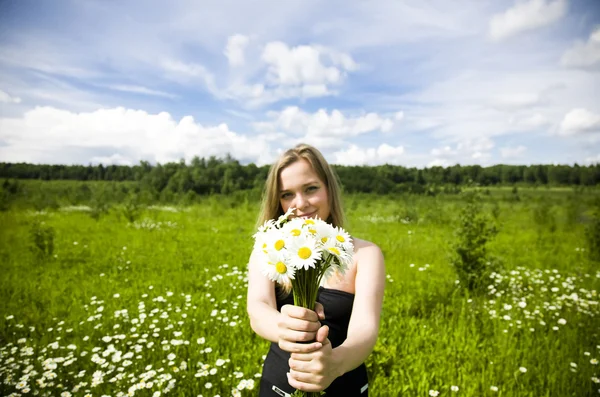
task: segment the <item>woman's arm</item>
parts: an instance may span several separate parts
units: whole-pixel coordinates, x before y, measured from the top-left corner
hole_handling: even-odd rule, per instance
[[[319,342],[315,342],[308,344],[302,344],[296,342],[307,342],[316,340],[316,333],[320,326],[319,318],[316,312],[292,305],[284,305],[279,313],[277,309],[274,283],[261,273],[260,268],[261,264],[256,261],[257,256],[253,254],[250,258],[248,273],[247,313],[249,314],[251,327],[258,335],[267,340],[277,343],[282,350],[290,352],[309,352],[318,349],[323,345]]]
[[[385,267],[383,255],[378,246],[373,244],[363,248],[364,257],[358,263],[355,285],[355,298],[346,340],[339,346],[332,351],[333,361],[337,367],[338,377],[356,368],[364,362],[372,351],[376,343],[379,331],[380,317],[383,301],[385,282]]]

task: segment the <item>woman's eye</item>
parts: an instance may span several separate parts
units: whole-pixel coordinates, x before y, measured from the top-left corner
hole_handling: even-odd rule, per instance
[[[318,189],[319,188],[315,186],[311,186],[307,188],[307,191],[314,191]]]
[[[289,193],[285,193],[280,197],[283,199],[287,199],[291,197],[291,194]]]

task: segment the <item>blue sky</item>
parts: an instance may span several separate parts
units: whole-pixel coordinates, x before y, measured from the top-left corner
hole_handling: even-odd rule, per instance
[[[476,0],[282,1],[60,1],[4,0],[0,2],[0,161],[64,164],[135,164],[142,160],[164,163],[184,158],[231,155],[245,163],[268,164],[283,150],[303,141],[319,147],[330,162],[340,164],[393,164],[422,167],[435,165],[472,164],[600,163],[600,3],[596,0]]]

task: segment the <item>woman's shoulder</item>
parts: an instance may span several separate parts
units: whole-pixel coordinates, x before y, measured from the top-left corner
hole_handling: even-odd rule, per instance
[[[353,235],[352,240],[354,245],[355,255],[370,255],[368,256],[374,255],[378,255],[376,256],[382,255],[381,250],[378,245],[373,242],[355,237]]]

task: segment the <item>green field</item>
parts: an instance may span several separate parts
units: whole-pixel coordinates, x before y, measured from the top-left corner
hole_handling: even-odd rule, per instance
[[[245,310],[246,268],[258,206],[257,200],[212,195],[189,207],[144,207],[131,223],[119,205],[94,218],[84,206],[39,211],[17,208],[1,212],[0,375],[2,395],[95,396],[149,395],[198,396],[256,396],[262,363],[269,344],[252,333]],[[490,269],[485,293],[468,295],[461,287],[450,261],[460,211],[465,205],[462,195],[414,196],[351,195],[345,199],[349,233],[375,242],[383,249],[388,273],[379,341],[367,363],[371,379],[369,388],[371,396],[579,396],[598,395],[600,348],[599,267],[588,256],[586,228],[593,220],[592,203],[598,192],[567,189],[520,189],[516,193],[510,189],[492,189],[482,194],[483,209],[500,231],[489,244]]]

